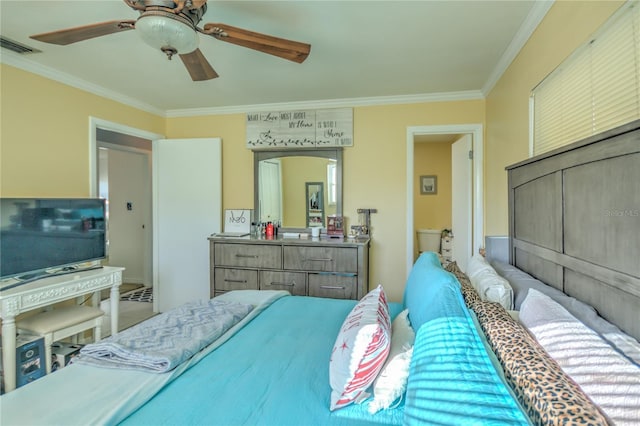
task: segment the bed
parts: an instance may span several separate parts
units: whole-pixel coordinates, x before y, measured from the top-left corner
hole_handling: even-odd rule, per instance
[[[158,359],[141,359],[147,370],[91,363],[91,353],[100,354],[109,348],[105,341],[64,369],[0,397],[2,424],[81,424],[166,425],[185,424],[240,425],[446,425],[611,424],[617,421],[562,368],[563,356],[552,357],[555,323],[568,324],[594,345],[606,342],[599,356],[624,364],[614,378],[631,377],[631,383],[612,384],[608,393],[624,393],[614,404],[625,405],[621,424],[637,424],[635,372],[640,371],[636,355],[640,306],[638,226],[640,122],[509,167],[510,232],[503,263],[495,256],[477,260],[477,271],[461,271],[454,262],[443,267],[435,253],[423,253],[415,263],[406,284],[402,303],[387,302],[383,285],[371,290],[359,301],[294,296],[282,291],[233,291],[211,300],[234,309],[224,313],[230,320],[202,331],[198,328],[207,321],[190,320],[197,339],[188,338],[188,348]],[[134,334],[175,332],[173,313],[159,323],[143,322]],[[578,321],[555,305],[581,312],[580,302],[590,318]],[[489,291],[475,284],[478,275],[493,283]],[[596,324],[600,326],[594,334],[579,327]],[[103,362],[122,362],[112,353]],[[627,221],[613,221],[620,210]],[[568,347],[569,359],[581,359]],[[489,254],[501,251],[488,246]],[[173,338],[148,340],[172,342]]]
[[[164,373],[100,367],[82,363],[73,363],[68,367],[2,397],[2,424],[55,424],[65,418],[64,424],[245,424],[386,425],[423,422],[425,418],[444,424],[460,424],[467,419],[490,419],[496,424],[529,424],[528,419],[486,350],[486,344],[462,298],[457,280],[442,268],[436,254],[428,253],[417,262],[407,286],[406,304],[386,302],[382,287],[373,290],[359,302],[289,295],[285,292],[257,291],[232,291],[214,299],[251,304],[254,309],[219,338],[177,367]],[[391,406],[372,415],[368,399],[359,404],[351,403],[332,410],[332,394],[330,364],[336,356],[333,350],[352,313],[368,299],[372,304],[374,316],[380,316],[380,306],[386,305],[389,325],[404,314],[407,324],[411,307],[415,312],[410,321],[415,326],[424,322],[412,340],[412,372],[405,368],[406,375],[415,377],[407,381],[407,391]],[[58,395],[74,395],[62,401],[51,397],[52,392]],[[458,337],[453,341],[448,340],[452,334]]]

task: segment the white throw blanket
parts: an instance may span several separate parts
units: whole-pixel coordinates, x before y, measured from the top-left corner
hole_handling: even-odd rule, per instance
[[[96,343],[87,345],[81,349],[80,356],[75,358],[74,362],[110,368],[134,369],[162,373],[173,369],[215,340],[245,317],[253,309],[253,305],[214,299],[191,302],[161,314]]]
[[[255,307],[248,315],[208,346],[174,369],[162,374],[154,373],[148,370],[115,369],[99,368],[89,364],[74,363],[32,383],[0,396],[0,424],[16,426],[51,425],[59,426],[64,418],[64,425],[112,425],[117,424],[150,399],[167,384],[178,377],[185,371],[224,343],[277,300],[290,295],[287,291],[252,290],[229,291],[214,299],[248,304]],[[52,394],[73,395],[73,398],[51,398]]]

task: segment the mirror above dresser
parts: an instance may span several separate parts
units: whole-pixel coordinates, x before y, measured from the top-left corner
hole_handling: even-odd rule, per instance
[[[342,215],[342,148],[332,148],[330,149],[312,149],[260,151],[254,151],[254,216],[258,222],[277,222],[286,230],[301,230],[309,227],[309,215],[318,213],[308,209],[322,205],[322,228],[326,227],[326,217],[332,215]],[[310,205],[308,192],[309,182],[324,188],[319,193],[324,198]]]

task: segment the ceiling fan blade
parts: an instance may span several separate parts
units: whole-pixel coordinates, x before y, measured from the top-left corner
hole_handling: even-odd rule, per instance
[[[187,54],[180,54],[179,56],[187,69],[193,81],[201,81],[213,79],[218,77],[218,75],[198,48],[192,52]]]
[[[212,36],[217,39],[223,41],[242,46],[299,63],[303,62],[309,54],[311,46],[307,44],[271,36],[246,30],[228,25],[219,23],[206,23],[200,32]]]
[[[116,20],[77,27],[29,36],[32,39],[43,42],[60,45],[66,45],[93,38],[133,29],[135,26],[135,20]]]

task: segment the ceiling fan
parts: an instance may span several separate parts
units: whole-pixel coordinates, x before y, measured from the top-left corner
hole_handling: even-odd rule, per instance
[[[43,42],[61,45],[66,45],[85,40],[129,30],[136,29],[144,41],[151,46],[159,49],[167,55],[168,59],[177,54],[181,58],[193,81],[201,81],[215,78],[219,76],[199,49],[199,33],[211,36],[219,40],[242,46],[299,63],[303,62],[309,54],[311,45],[258,33],[220,23],[207,23],[201,28],[197,26],[207,9],[207,0],[177,0],[173,1],[157,0],[123,0],[127,5],[141,13],[137,20],[121,20],[109,21],[34,35],[29,38]]]

